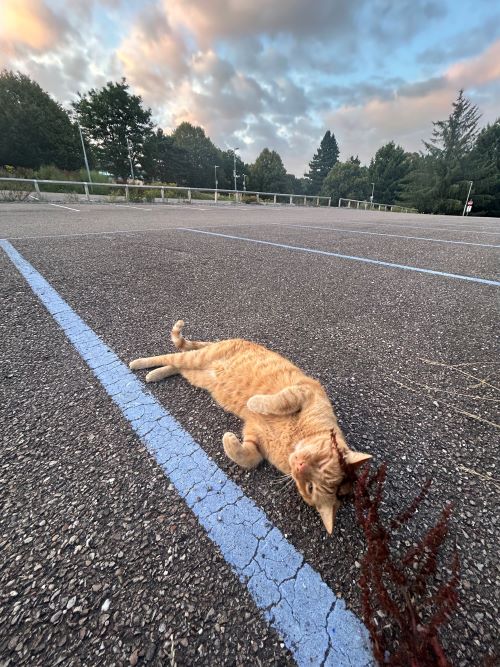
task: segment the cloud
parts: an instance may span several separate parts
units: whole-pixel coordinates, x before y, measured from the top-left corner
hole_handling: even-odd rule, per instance
[[[252,162],[264,146],[279,151],[288,169],[301,176],[327,128],[336,132],[343,158],[354,152],[367,161],[381,144],[393,139],[410,149],[419,149],[432,130],[431,121],[447,117],[460,86],[478,103],[488,121],[500,96],[498,42],[485,49],[498,30],[495,21],[476,18],[485,29],[473,38],[466,31],[450,33],[451,0],[399,0],[319,0],[313,4],[300,0],[271,3],[266,0],[151,0],[136,6],[127,0],[0,0],[7,11],[0,27],[1,65],[27,73],[63,103],[74,99],[78,90],[82,92],[125,76],[135,92],[152,108],[154,121],[168,131],[183,120],[202,125],[214,143],[223,148],[240,144],[243,159]],[[451,38],[424,50],[430,32],[446,29]]]
[[[326,115],[325,120],[328,126],[334,128],[341,150],[341,159],[345,159],[351,154],[359,154],[362,161],[368,162],[380,146],[389,141],[394,139],[407,150],[416,151],[422,149],[422,140],[429,138],[432,128],[432,121],[448,117],[451,112],[451,104],[456,98],[459,89],[463,87],[473,102],[483,94],[481,106],[484,121],[493,121],[498,115],[498,106],[494,103],[498,96],[498,89],[495,96],[484,92],[493,92],[500,78],[500,40],[476,57],[454,64],[441,76],[424,81],[400,86],[391,99],[374,98],[360,105],[346,105],[337,110]]]
[[[205,47],[220,39],[237,40],[243,36],[255,34],[268,35],[289,34],[298,37],[327,35],[331,38],[353,27],[356,10],[365,5],[365,0],[339,0],[335,3],[328,1],[316,2],[313,7],[301,0],[287,0],[287,2],[269,2],[269,0],[254,0],[250,3],[246,0],[164,0],[165,10],[173,25],[187,27],[195,36],[199,44]]]
[[[2,17],[0,24],[0,52],[4,54],[4,58],[21,55],[28,50],[42,52],[51,48],[54,44],[65,40],[71,31],[70,25],[64,17],[56,14],[43,0],[3,0]]]
[[[176,85],[188,75],[189,63],[189,53],[181,35],[176,33],[172,30],[166,15],[160,6],[152,5],[139,15],[129,33],[122,42],[117,52],[117,57],[120,63],[124,74],[137,92],[144,96],[147,103],[153,105],[159,105],[164,104],[166,99],[176,93]]]

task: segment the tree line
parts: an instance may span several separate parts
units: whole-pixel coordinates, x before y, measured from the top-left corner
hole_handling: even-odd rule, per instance
[[[367,167],[355,156],[339,161],[340,151],[333,131],[327,130],[309,164],[309,170],[302,179],[288,173],[279,154],[265,147],[253,164],[245,164],[236,151],[219,149],[200,127],[184,121],[170,135],[153,125],[151,109],[145,107],[140,96],[132,94],[125,79],[79,94],[69,113],[27,75],[4,70],[0,75],[0,165],[15,167],[16,173],[51,165],[67,171],[81,169],[83,163],[81,137],[85,145],[90,167],[124,181],[133,176],[147,182],[213,188],[216,178],[219,189],[232,189],[235,185],[233,171],[236,166],[237,189],[328,196],[336,202],[340,197],[367,201],[373,193],[373,200],[385,204],[400,204],[417,208],[422,212],[453,214],[461,213],[471,180],[475,214],[500,216],[500,119],[480,129],[480,111],[460,90],[447,119],[434,122],[432,135],[419,153],[409,153],[392,141],[379,148]]]

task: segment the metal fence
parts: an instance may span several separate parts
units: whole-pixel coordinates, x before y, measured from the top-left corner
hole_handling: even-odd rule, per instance
[[[108,201],[121,196],[126,201],[141,201],[167,203],[173,199],[187,203],[197,200],[232,203],[281,204],[294,205],[331,206],[331,197],[303,195],[285,193],[264,192],[175,186],[150,184],[152,185],[108,183],[95,183],[91,182],[0,177],[0,200],[25,200],[31,197],[42,200],[48,196],[60,193],[80,199],[81,195],[88,201]]]
[[[338,204],[339,208],[343,206],[343,207],[367,210],[374,210],[381,211],[413,213],[420,213],[417,209],[403,206],[386,204],[362,200],[357,200],[344,198],[340,198]]]

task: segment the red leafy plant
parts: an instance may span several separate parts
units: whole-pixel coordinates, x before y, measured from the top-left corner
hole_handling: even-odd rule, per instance
[[[439,639],[438,630],[450,617],[458,604],[459,565],[458,556],[455,549],[449,566],[450,575],[443,583],[439,583],[438,562],[440,549],[447,535],[449,521],[452,510],[451,503],[445,506],[435,524],[414,544],[401,555],[395,553],[394,541],[398,530],[407,523],[418,510],[428,492],[431,481],[426,482],[419,493],[407,509],[385,524],[380,515],[387,466],[383,464],[373,474],[367,465],[358,478],[355,488],[355,502],[357,519],[363,531],[366,542],[366,550],[361,563],[361,575],[359,583],[361,589],[363,618],[371,636],[374,655],[379,664],[397,667],[451,667]]]

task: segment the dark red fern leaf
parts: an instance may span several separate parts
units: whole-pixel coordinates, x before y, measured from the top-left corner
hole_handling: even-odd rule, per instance
[[[427,495],[432,482],[432,481],[429,477],[424,484],[421,490],[406,510],[396,516],[391,522],[390,526],[391,530],[395,530],[407,522],[416,512],[424,499]]]
[[[395,667],[405,666],[418,667],[451,667],[439,641],[438,630],[450,617],[458,603],[459,564],[456,550],[452,561],[450,578],[435,591],[434,578],[437,573],[439,551],[448,533],[448,525],[452,509],[451,504],[445,507],[435,525],[430,528],[417,543],[402,556],[393,553],[391,542],[395,531],[410,520],[418,510],[427,495],[431,481],[427,480],[422,489],[408,507],[389,522],[388,527],[381,520],[380,514],[387,468],[383,465],[371,474],[368,465],[360,473],[355,489],[355,501],[356,515],[366,540],[366,550],[361,562],[361,572],[360,583],[363,618],[372,639],[374,655],[379,664]],[[377,611],[385,620],[382,628],[376,620]]]

